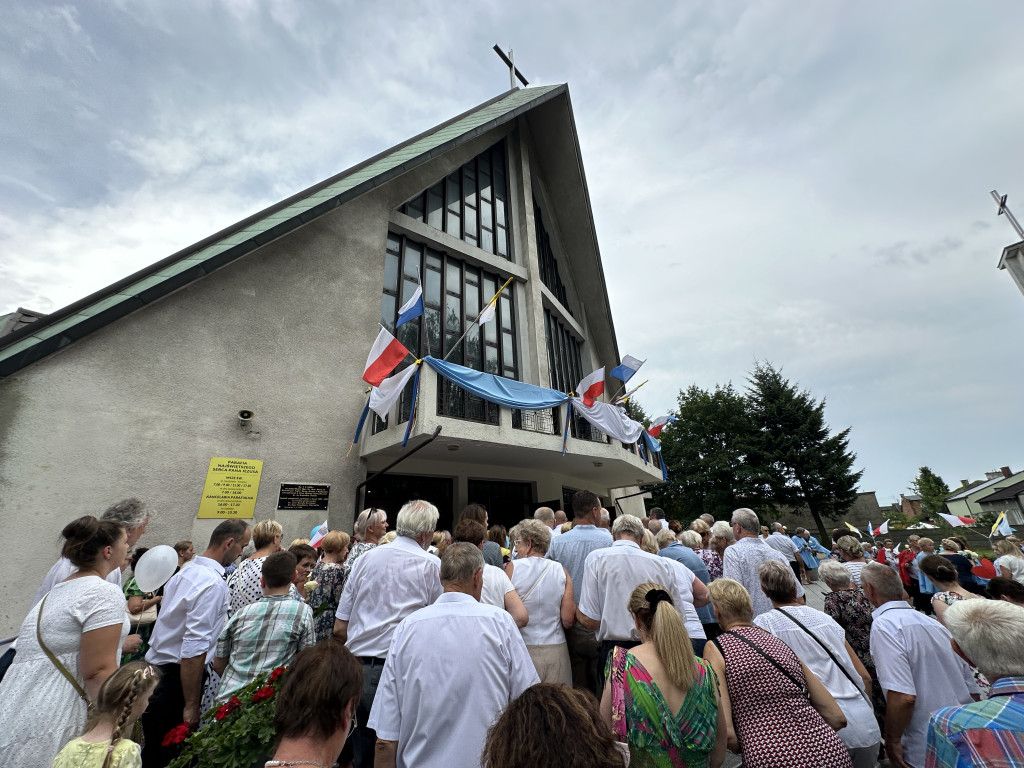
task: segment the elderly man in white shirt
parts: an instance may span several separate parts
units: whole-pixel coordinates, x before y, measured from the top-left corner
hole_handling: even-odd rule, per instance
[[[885,742],[886,751],[894,766],[925,767],[927,728],[931,714],[940,708],[967,704],[978,698],[978,689],[969,666],[951,649],[950,632],[936,620],[913,609],[904,599],[904,588],[899,576],[886,566],[873,562],[864,566],[861,576],[863,591],[873,606],[870,647],[880,685],[886,697]]]
[[[799,549],[785,531],[785,527],[780,522],[773,522],[770,527],[772,533],[764,540],[768,545],[786,557],[796,577],[803,583],[807,583],[807,578],[803,562],[800,556]]]
[[[378,736],[375,768],[478,768],[488,729],[511,701],[540,680],[517,627],[505,610],[478,602],[482,589],[484,559],[479,549],[466,541],[448,546],[441,561],[440,579],[445,591],[432,605],[411,613],[395,630],[368,723]]]
[[[394,633],[401,622],[412,613],[431,604],[442,594],[439,559],[427,552],[439,515],[437,508],[427,501],[410,501],[399,511],[396,522],[397,538],[386,546],[370,549],[357,560],[345,585],[336,613],[334,635],[345,643],[362,665],[364,678],[363,691],[356,713],[357,724],[352,736],[355,768],[373,768],[377,736],[368,721]]]
[[[723,576],[737,581],[745,587],[751,598],[754,617],[772,610],[772,603],[764,594],[760,587],[759,568],[762,563],[772,558],[788,564],[787,558],[760,538],[760,524],[756,513],[747,508],[741,508],[734,511],[731,520],[731,525],[736,541],[725,549],[723,560]],[[797,596],[799,601],[803,602],[804,590],[798,582],[797,587]]]
[[[163,748],[162,741],[167,732],[183,722],[198,725],[204,673],[207,662],[212,662],[218,638],[226,622],[229,595],[225,577],[225,566],[236,560],[250,540],[251,530],[245,520],[223,520],[213,531],[204,555],[194,557],[192,566],[182,569],[166,583],[160,612],[154,626],[146,660],[161,670],[161,679],[141,720],[146,743],[141,756],[147,768],[163,768],[176,756],[177,747]]]
[[[604,671],[608,656],[616,645],[628,648],[638,644],[640,639],[635,639],[635,624],[628,610],[629,597],[638,584],[652,582],[663,585],[671,596],[673,603],[683,619],[697,655],[702,651],[706,636],[695,609],[709,602],[707,587],[682,563],[645,552],[638,545],[643,540],[644,528],[640,519],[624,513],[612,525],[613,546],[591,552],[586,559],[576,620],[586,628],[595,630],[601,650],[598,672],[599,691],[604,687]]]

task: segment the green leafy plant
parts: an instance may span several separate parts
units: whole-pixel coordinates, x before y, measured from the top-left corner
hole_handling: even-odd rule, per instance
[[[186,737],[182,726],[178,726],[165,736],[165,744],[185,743],[181,753],[167,768],[250,768],[268,758],[272,751],[276,736],[274,721],[277,693],[286,671],[286,667],[279,667],[267,675],[260,675],[255,681],[236,692],[227,703],[206,712],[203,718],[204,726]]]

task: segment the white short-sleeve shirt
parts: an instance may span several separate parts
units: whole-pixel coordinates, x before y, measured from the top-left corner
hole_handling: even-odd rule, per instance
[[[415,611],[433,603],[442,592],[440,580],[440,560],[422,549],[411,537],[399,536],[387,546],[371,548],[357,560],[345,585],[336,613],[336,619],[349,622],[347,646],[355,656],[383,658],[387,655],[393,633],[402,620]]]
[[[526,689],[540,681],[514,620],[503,610],[477,602],[471,595],[448,591],[429,606],[416,611],[404,619],[395,630],[367,724],[381,740],[397,741],[397,768],[478,768],[487,731],[508,704]]]
[[[884,692],[893,691],[916,696],[912,717],[902,737],[905,760],[916,768],[924,766],[928,723],[931,714],[942,707],[962,705],[972,702],[971,694],[979,692],[971,671],[953,651],[950,644],[951,633],[936,620],[912,609],[905,601],[890,601],[874,610],[870,638],[870,647],[880,686]]]
[[[782,640],[818,678],[835,699],[847,718],[847,726],[836,734],[851,749],[871,746],[881,742],[881,734],[871,706],[865,698],[863,684],[846,648],[845,630],[830,616],[809,606],[785,606],[757,616],[752,622]],[[842,666],[846,674],[837,666],[818,642],[782,613],[792,616],[825,645]]]
[[[504,600],[507,593],[515,590],[513,583],[502,568],[485,563],[483,574],[483,584],[480,602],[504,609]]]
[[[601,622],[596,634],[597,640],[633,640],[635,624],[628,610],[628,601],[634,589],[643,582],[653,582],[665,586],[681,616],[686,620],[684,597],[680,592],[681,582],[692,583],[693,574],[680,563],[645,552],[633,541],[621,538],[609,547],[591,552],[585,560],[579,609],[587,617]],[[692,595],[688,603],[692,611]],[[697,619],[695,609],[692,618]],[[689,573],[689,582],[684,574]]]
[[[192,567],[181,570],[168,581],[164,589],[164,598],[154,627],[146,660],[152,664],[180,663],[184,659],[205,655],[207,663],[213,660],[217,640],[227,620],[229,593],[224,577],[224,567],[214,560],[201,556],[196,556]]]

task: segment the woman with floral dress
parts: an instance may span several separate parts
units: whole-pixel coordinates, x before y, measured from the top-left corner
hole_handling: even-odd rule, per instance
[[[609,660],[606,683],[601,701],[601,714],[619,741],[629,745],[630,765],[657,768],[703,768],[721,765],[724,759],[726,730],[724,716],[719,705],[717,679],[707,662],[695,657],[685,626],[665,587],[649,582],[637,586],[630,596],[628,607],[642,643],[630,649],[616,647]]]
[[[350,536],[342,531],[330,531],[321,542],[322,557],[312,570],[309,579],[317,584],[309,593],[307,602],[314,612],[314,624],[316,639],[319,642],[333,635],[335,616],[340,598],[351,567],[344,564],[349,552]]]

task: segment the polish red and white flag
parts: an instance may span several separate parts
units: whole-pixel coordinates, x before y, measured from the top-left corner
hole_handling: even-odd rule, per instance
[[[378,387],[384,380],[410,352],[389,332],[382,326],[380,332],[370,351],[362,379],[372,386]]]
[[[603,366],[586,377],[580,382],[577,388],[577,393],[587,407],[592,407],[597,397],[604,393],[605,385],[605,369]]]
[[[937,513],[953,527],[961,527],[976,523],[976,520],[972,518],[963,516],[958,516],[942,513]]]

